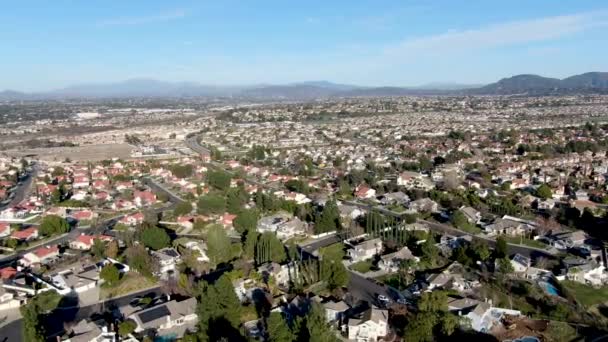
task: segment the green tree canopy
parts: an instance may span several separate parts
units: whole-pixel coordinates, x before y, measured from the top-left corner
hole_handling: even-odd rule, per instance
[[[199,214],[207,215],[214,214],[223,214],[226,210],[226,202],[224,197],[216,195],[206,195],[199,198],[197,205],[197,210]]]
[[[233,224],[234,228],[241,234],[247,231],[252,231],[256,229],[259,216],[257,210],[253,209],[246,209],[240,211],[236,218],[234,219]]]
[[[209,171],[207,175],[207,181],[210,186],[221,191],[227,190],[230,186],[231,180],[231,175],[223,171]]]
[[[39,231],[41,235],[47,236],[51,236],[65,233],[69,231],[70,227],[67,221],[63,218],[59,216],[55,215],[47,215],[41,220]]]
[[[541,198],[546,200],[552,197],[552,191],[550,187],[546,184],[541,184],[536,190],[536,195]]]
[[[177,204],[174,210],[174,215],[177,216],[182,216],[190,214],[192,212],[193,208],[192,204],[188,201],[184,201]]]
[[[154,250],[158,250],[170,246],[170,238],[164,229],[155,226],[142,230],[140,238],[141,242],[146,246]]]
[[[255,258],[257,265],[262,264],[270,261],[280,263],[286,260],[287,257],[284,246],[278,238],[275,233],[269,232],[265,232],[259,236],[256,244],[255,251]]]
[[[218,225],[213,225],[208,229],[207,236],[208,255],[212,263],[216,265],[221,263],[228,262],[232,258],[231,247],[231,241],[227,235],[225,230],[222,226]]]
[[[104,280],[107,285],[112,286],[118,283],[120,276],[119,272],[115,265],[111,263],[105,266],[104,266],[100,272],[100,278]]]
[[[297,339],[295,335],[290,328],[286,320],[285,320],[280,312],[271,312],[267,320],[266,326],[267,324],[268,341],[273,342],[293,342]]]

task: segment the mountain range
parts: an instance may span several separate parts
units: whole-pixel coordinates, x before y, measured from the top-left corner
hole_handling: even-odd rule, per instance
[[[53,91],[36,93],[26,93],[9,90],[0,92],[0,101],[78,98],[158,97],[226,97],[252,99],[306,99],[336,97],[361,97],[384,96],[430,95],[542,95],[588,93],[601,93],[608,94],[608,72],[590,72],[561,79],[543,77],[538,75],[524,74],[502,79],[494,83],[482,86],[461,84],[435,83],[417,87],[376,87],[339,84],[326,81],[312,81],[280,85],[218,86],[201,84],[193,82],[168,82],[151,79],[133,79],[115,83],[75,85]]]

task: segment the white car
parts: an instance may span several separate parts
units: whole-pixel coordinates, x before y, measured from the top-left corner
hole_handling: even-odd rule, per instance
[[[378,296],[378,300],[382,302],[386,302],[386,303],[390,302],[389,298],[387,296],[380,294]]]

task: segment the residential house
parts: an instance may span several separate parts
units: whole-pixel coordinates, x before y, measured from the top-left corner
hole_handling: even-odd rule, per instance
[[[207,254],[207,246],[205,242],[203,241],[197,241],[193,240],[184,243],[184,247],[196,252],[198,254],[197,257],[197,261],[202,262],[209,262],[209,258]]]
[[[340,215],[343,219],[348,218],[352,220],[356,219],[364,214],[364,210],[363,212],[359,207],[356,206],[341,204],[342,203],[338,204],[338,209],[340,213]]]
[[[379,268],[387,272],[394,272],[398,271],[402,262],[408,260],[412,260],[415,262],[419,262],[419,258],[413,255],[407,246],[406,246],[395,252],[384,255],[381,256],[378,265]]]
[[[133,200],[136,206],[140,207],[148,205],[155,203],[157,199],[155,194],[153,192],[149,191],[135,191],[133,196]]]
[[[357,187],[355,192],[355,196],[360,199],[369,199],[374,198],[376,194],[376,190],[373,189],[365,185],[361,185]]]
[[[94,244],[95,239],[99,239],[100,241],[107,242],[113,239],[111,236],[101,235],[91,235],[81,234],[75,239],[69,242],[70,249],[83,250],[90,250]]]
[[[409,203],[410,199],[408,195],[400,191],[397,192],[387,193],[382,196],[381,200],[380,200],[382,204],[386,205],[397,204],[404,204]]]
[[[389,331],[388,326],[388,310],[384,310],[373,307],[366,311],[361,318],[357,319],[351,318],[348,322],[348,339],[352,341],[365,341],[367,342],[378,341],[385,336],[387,336]]]
[[[139,212],[127,215],[125,215],[119,222],[121,223],[130,226],[134,226],[143,222],[144,220],[144,214],[140,212]]]
[[[409,209],[419,212],[428,212],[435,213],[439,211],[439,204],[429,198],[424,198],[416,200],[415,200],[409,203]]]
[[[174,300],[139,311],[128,316],[127,318],[133,320],[136,324],[135,332],[153,331],[157,331],[160,336],[163,331],[171,329],[175,327],[185,325],[194,327],[197,323],[198,319],[196,312],[196,298],[191,298],[178,302]]]
[[[415,172],[405,171],[400,174],[397,179],[397,185],[402,186],[408,189],[419,189],[427,191],[432,190],[435,186],[432,180],[428,177],[422,175],[422,174]]]
[[[228,213],[226,213],[222,216],[221,223],[224,227],[225,228],[232,228],[233,226],[233,222],[237,215]]]
[[[281,286],[286,288],[289,287],[290,283],[296,275],[297,270],[297,266],[293,263],[288,263],[281,265],[275,262],[271,262],[265,264],[258,267],[258,271],[262,276],[267,278],[272,277],[277,285]]]
[[[43,264],[50,262],[55,259],[59,256],[59,248],[56,246],[47,246],[45,247],[41,247],[37,249],[32,252],[27,253],[18,261],[20,265],[27,267],[37,266]]]
[[[608,274],[605,267],[603,265],[592,260],[580,260],[580,263],[571,263],[566,266],[565,274],[557,277],[558,280],[562,280],[566,279],[572,281],[595,286],[600,286],[606,284],[608,281]]]
[[[273,215],[264,217],[259,220],[257,226],[257,231],[261,233],[266,232],[272,232],[276,233],[278,238],[282,240],[286,240],[297,235],[305,235],[307,226],[298,218],[283,212],[281,212]]]
[[[71,328],[68,338],[63,342],[115,342],[119,340],[116,332],[112,331],[105,320],[91,321],[87,319],[83,319]]]
[[[71,269],[65,270],[51,276],[51,282],[52,284],[60,294],[65,295],[72,293],[82,293],[95,288],[98,284],[100,280],[100,268],[94,264],[89,265],[79,265]]]
[[[22,229],[24,230],[15,231],[11,234],[11,238],[21,241],[30,241],[38,238],[39,236],[38,228],[34,227],[29,227],[31,228]]]
[[[3,238],[8,236],[12,234],[11,233],[10,224],[0,222],[0,238]]]
[[[527,231],[532,229],[525,224],[521,222],[506,218],[499,218],[494,222],[485,226],[484,228],[486,232],[491,235],[501,235],[518,236],[523,234]]]
[[[459,209],[464,215],[468,222],[472,224],[478,224],[481,220],[481,213],[477,210],[471,207],[463,207]]]
[[[179,253],[173,248],[168,247],[155,251],[151,252],[152,256],[156,258],[159,262],[159,266],[158,275],[164,278],[167,278],[173,275],[176,271],[176,266],[181,262],[181,258]]]
[[[516,316],[520,316],[522,312],[515,310],[492,307],[491,302],[480,302],[471,308],[467,308],[468,313],[464,314],[465,310],[458,310],[462,317],[466,317],[470,323],[470,326],[473,330],[484,333],[489,333],[492,329],[494,327],[501,324],[502,319],[505,315]]]
[[[374,238],[376,239],[367,240],[354,246],[347,251],[348,255],[353,262],[357,262],[366,260],[371,258],[382,251],[383,245],[381,238]]]
[[[584,231],[580,230],[575,230],[577,231],[572,231],[557,233],[550,236],[552,246],[556,248],[561,250],[565,250],[571,248],[583,246],[588,238],[588,235]]]
[[[344,301],[334,301],[333,300],[320,304],[324,307],[326,314],[326,318],[328,322],[336,322],[340,323],[343,320],[345,312],[350,308]]]
[[[78,211],[74,211],[70,213],[70,216],[76,220],[81,221],[90,221],[94,219],[97,215],[96,213],[90,210],[80,210]]]

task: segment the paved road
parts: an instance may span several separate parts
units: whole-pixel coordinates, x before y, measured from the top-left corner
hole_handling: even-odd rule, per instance
[[[33,181],[36,177],[39,171],[39,165],[34,162],[31,166],[32,170],[28,173],[27,173],[25,177],[20,180],[21,184],[17,186],[17,189],[13,192],[13,196],[12,200],[8,203],[0,206],[0,211],[1,211],[7,208],[12,207],[20,203],[29,195]]]
[[[494,248],[496,244],[496,241],[492,239],[471,234],[455,228],[449,225],[432,222],[424,220],[418,220],[418,221],[427,225],[432,230],[443,233],[448,233],[457,236],[463,236],[467,235],[471,236],[475,239],[481,240],[487,243],[490,247]],[[518,253],[533,259],[540,257],[544,257],[550,259],[554,259],[556,256],[545,250],[528,246],[508,243],[508,250],[510,254],[514,254]]]

